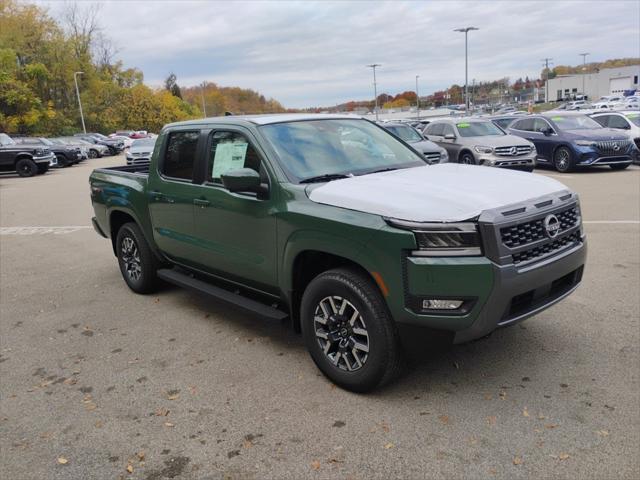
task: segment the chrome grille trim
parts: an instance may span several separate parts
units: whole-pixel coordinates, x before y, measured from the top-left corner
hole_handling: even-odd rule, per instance
[[[528,154],[532,152],[532,147],[527,145],[518,145],[516,146],[507,146],[497,147],[493,150],[495,154],[501,156],[519,156]]]
[[[603,141],[595,142],[595,145],[601,155],[608,156],[617,156],[625,154],[631,145],[632,142],[629,140],[612,140],[610,141]]]

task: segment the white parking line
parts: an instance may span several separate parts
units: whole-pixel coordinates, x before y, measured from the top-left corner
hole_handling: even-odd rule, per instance
[[[86,229],[91,229],[91,226],[46,226],[48,227],[40,226],[20,226],[16,227],[0,227],[0,236],[9,235],[39,235],[56,234],[54,235],[72,233]]]

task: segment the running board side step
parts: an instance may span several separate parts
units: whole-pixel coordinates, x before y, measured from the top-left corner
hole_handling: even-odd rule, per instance
[[[156,272],[159,278],[175,285],[195,291],[235,305],[261,316],[274,320],[283,320],[289,316],[286,312],[258,301],[219,287],[212,284],[196,278],[190,275],[174,269],[161,269]]]

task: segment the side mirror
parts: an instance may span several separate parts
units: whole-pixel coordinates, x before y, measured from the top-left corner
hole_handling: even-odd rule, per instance
[[[542,132],[545,136],[549,136],[554,133],[553,129],[548,127],[542,130]]]
[[[453,134],[446,134],[444,137],[445,140],[455,140],[456,138],[457,137]]]
[[[257,192],[261,183],[259,173],[252,169],[248,168],[242,168],[240,169],[231,170],[221,174],[221,179],[224,186],[231,192]]]

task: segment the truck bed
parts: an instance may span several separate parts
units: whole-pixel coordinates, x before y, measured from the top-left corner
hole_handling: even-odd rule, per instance
[[[94,170],[94,172],[119,172],[139,174],[141,175],[148,176],[149,170],[149,164],[145,165],[126,165],[120,166],[99,168]]]

